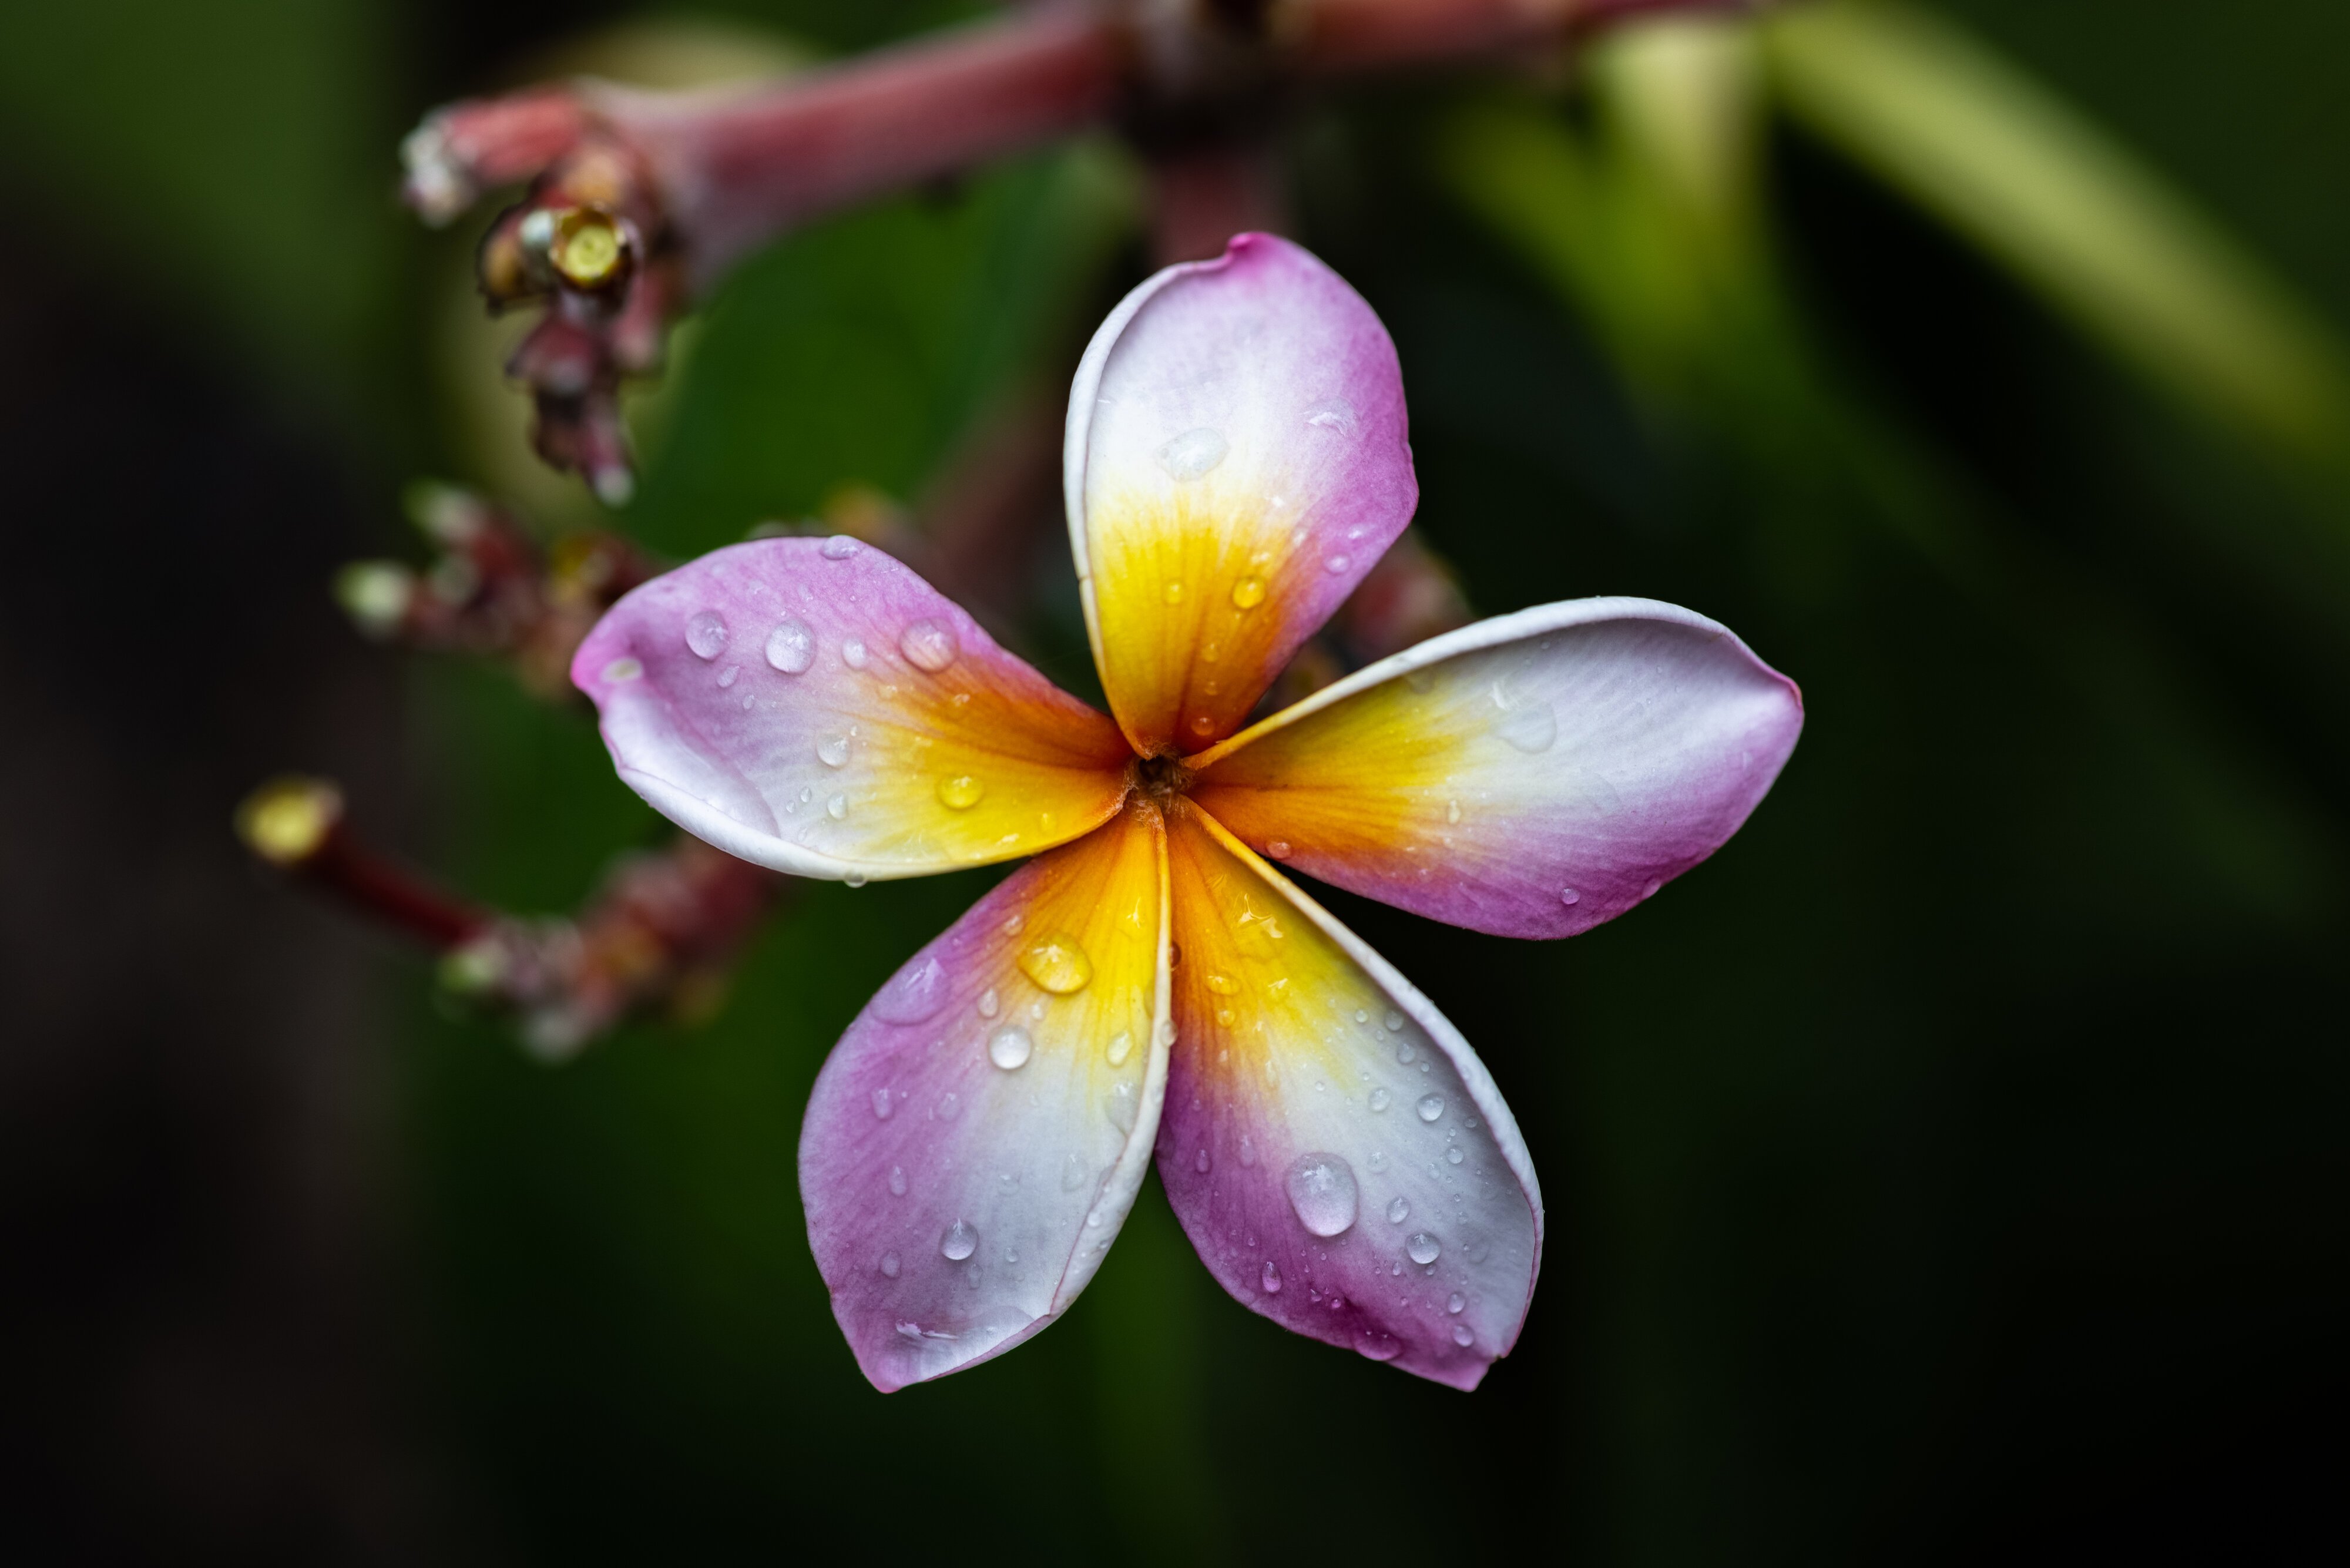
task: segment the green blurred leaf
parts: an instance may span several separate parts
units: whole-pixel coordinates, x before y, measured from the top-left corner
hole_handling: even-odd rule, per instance
[[[1779,98],[1798,121],[1948,222],[2190,409],[2262,441],[2304,456],[2336,457],[2350,423],[2350,387],[2340,351],[2324,326],[2175,186],[2054,95],[1949,23],[1912,6],[1866,0],[1793,6],[1765,24],[1767,56]]]

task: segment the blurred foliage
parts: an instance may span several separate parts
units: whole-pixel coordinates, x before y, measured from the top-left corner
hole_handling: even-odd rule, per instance
[[[809,1551],[1201,1561],[1578,1550],[1607,1562],[1952,1560],[2126,1540],[2230,1542],[2316,1483],[2297,1425],[2338,1397],[2340,980],[2350,767],[2338,324],[2350,315],[2349,107],[2315,64],[2350,42],[2338,7],[1977,4],[1941,12],[1847,4],[1621,36],[1554,94],[1509,84],[1364,88],[1292,127],[1305,238],[1373,299],[1402,350],[1428,533],[1487,611],[1599,591],[1674,598],[1723,619],[1805,686],[1811,726],[1786,778],[1735,844],[1637,916],[1560,947],[1512,946],[1331,898],[1475,1040],[1523,1121],[1553,1206],[1549,1264],[1520,1351],[1468,1400],[1284,1335],[1222,1297],[1152,1189],[1072,1319],[1011,1357],[885,1401],[866,1389],[830,1322],[793,1189],[799,1110],[824,1052],[874,985],[986,881],[809,888],[754,948],[713,1025],[628,1031],[555,1074],[416,1000],[402,1068],[409,1190],[454,1468],[524,1556],[598,1560]],[[126,279],[164,272],[166,306],[251,343],[289,386],[361,385],[384,408],[435,381],[434,291],[465,243],[411,240],[389,208],[391,142],[419,100],[389,39],[463,37],[451,18],[296,0],[202,12],[122,0],[0,21],[0,112],[36,188]],[[858,482],[909,498],[996,398],[1065,371],[1083,332],[1139,270],[1131,171],[1089,144],[826,222],[748,265],[709,303],[663,391],[632,530],[661,550],[696,552]],[[441,867],[476,897],[529,909],[569,905],[617,848],[659,836],[579,713],[536,707],[494,672],[432,663],[414,673],[413,751],[442,825]],[[718,8],[819,48],[850,48],[962,10],[775,2]],[[480,448],[434,436],[421,407],[390,434],[353,414],[350,447],[463,471]],[[587,18],[544,16],[533,47]],[[1048,610],[1033,645],[1069,647]]]

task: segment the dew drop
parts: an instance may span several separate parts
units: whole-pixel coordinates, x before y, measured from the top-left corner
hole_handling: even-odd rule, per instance
[[[845,819],[847,808],[847,802],[845,794],[835,794],[827,800],[826,808],[827,815],[836,821]]]
[[[1261,578],[1253,576],[1242,577],[1234,583],[1231,594],[1231,599],[1235,607],[1243,610],[1253,608],[1263,601],[1266,592],[1265,586]]]
[[[943,1233],[940,1248],[942,1256],[952,1262],[962,1262],[971,1257],[978,1247],[978,1233],[975,1228],[959,1217]]]
[[[1354,1020],[1358,1024],[1367,1023],[1370,1018],[1367,1010],[1356,1009],[1353,1014]]]
[[[1283,1279],[1280,1270],[1274,1262],[1267,1260],[1263,1264],[1261,1275],[1261,1282],[1265,1293],[1278,1293],[1283,1287]]]
[[[1229,976],[1220,972],[1211,972],[1205,977],[1205,984],[1210,991],[1219,995],[1232,995],[1237,993],[1240,989],[1239,983]]]
[[[1001,929],[1005,935],[1017,935],[1024,925],[1024,917],[1018,913],[1013,913],[1003,923]]]
[[[1399,1033],[1403,1030],[1405,1022],[1399,1012],[1390,1010],[1386,1012],[1383,1022],[1385,1027],[1390,1033]],[[1409,1057],[1402,1058],[1408,1061]]]
[[[1471,1243],[1466,1252],[1467,1260],[1471,1265],[1481,1265],[1486,1262],[1491,1253],[1491,1243],[1482,1240]]]
[[[1195,1159],[1195,1168],[1199,1173],[1205,1174],[1211,1169],[1211,1155],[1203,1146],[1198,1150]]]
[[[1449,1297],[1445,1308],[1450,1314],[1460,1314],[1465,1308],[1465,1298],[1460,1292],[1453,1292]]]
[[[775,669],[785,674],[797,675],[811,668],[816,653],[816,638],[810,628],[797,618],[786,616],[771,631],[766,640],[764,651],[767,662]]]
[[[1159,448],[1156,458],[1162,470],[1178,482],[1194,481],[1216,468],[1229,452],[1229,443],[1222,431],[1212,427],[1199,427],[1177,435]]]
[[[1369,1359],[1379,1362],[1393,1360],[1401,1354],[1403,1346],[1399,1340],[1383,1331],[1366,1327],[1357,1330],[1355,1338],[1355,1345],[1359,1354]]]
[[[1016,1023],[1008,1023],[994,1030],[988,1038],[987,1048],[989,1058],[998,1068],[1009,1071],[1018,1069],[1029,1060],[1034,1049],[1032,1037],[1024,1027]]]
[[[951,628],[934,619],[925,618],[910,623],[901,633],[899,648],[908,661],[920,669],[931,673],[942,671],[953,664],[960,653],[959,642]]]
[[[722,689],[732,688],[740,674],[740,665],[729,665],[718,677],[717,684]]]
[[[1369,1108],[1375,1112],[1382,1112],[1390,1105],[1391,1097],[1388,1091],[1383,1087],[1373,1089],[1367,1099]]]
[[[1073,936],[1062,932],[1040,937],[1023,950],[1017,961],[1022,972],[1041,989],[1055,995],[1069,995],[1086,988],[1095,973],[1090,957]]]
[[[1180,581],[1170,581],[1164,585],[1162,591],[1162,598],[1165,605],[1173,606],[1180,604],[1182,600],[1184,592],[1183,586]]]
[[[1127,1031],[1118,1031],[1107,1042],[1107,1055],[1109,1064],[1116,1067],[1123,1064],[1131,1052],[1133,1042],[1131,1033]]]
[[[827,766],[837,769],[845,766],[850,756],[850,743],[847,736],[837,733],[826,737],[817,743],[816,752],[819,760]]]
[[[1455,1145],[1448,1148],[1446,1158],[1448,1163],[1457,1166],[1464,1162],[1465,1156],[1464,1152],[1459,1146]]]
[[[685,639],[688,649],[697,657],[705,660],[714,659],[726,647],[729,634],[727,626],[723,617],[713,610],[704,609],[695,613],[686,623]]]
[[[1277,860],[1286,860],[1292,855],[1292,846],[1286,841],[1275,839],[1269,841],[1265,846],[1265,853],[1271,858]]]
[[[1444,1099],[1439,1095],[1432,1093],[1423,1096],[1417,1102],[1416,1110],[1419,1116],[1425,1123],[1434,1123],[1442,1116],[1444,1108]]]
[[[1343,1233],[1354,1224],[1357,1214],[1357,1185],[1350,1166],[1338,1155],[1327,1153],[1307,1153],[1292,1163],[1284,1181],[1292,1207],[1309,1233],[1328,1238]]]
[[[1508,744],[1522,753],[1539,753],[1549,750],[1556,739],[1557,728],[1555,713],[1548,701],[1523,701],[1509,698],[1497,686],[1492,696],[1502,713],[1494,725],[1494,732]]]
[[[1428,1231],[1414,1232],[1407,1241],[1407,1254],[1413,1262],[1423,1266],[1433,1263],[1440,1254],[1440,1245]]]
[[[983,1017],[994,1017],[999,1010],[1000,1003],[997,991],[991,986],[983,992],[977,1003],[977,1010]]]
[[[1256,1151],[1251,1138],[1243,1134],[1239,1144],[1239,1157],[1241,1164],[1244,1167],[1253,1168],[1256,1162]]]
[[[640,661],[633,658],[620,658],[608,662],[601,673],[606,682],[621,683],[636,680],[643,675],[643,667]]]
[[[1326,572],[1333,575],[1344,574],[1349,567],[1352,562],[1348,555],[1337,554],[1326,557],[1324,564]]]
[[[1409,1216],[1409,1205],[1405,1198],[1399,1196],[1391,1201],[1387,1210],[1387,1217],[1390,1223],[1400,1224]]]
[[[870,1097],[874,1114],[877,1119],[888,1119],[893,1107],[890,1091],[886,1088],[873,1090]]]
[[[1456,1345],[1465,1348],[1471,1346],[1474,1341],[1474,1334],[1464,1324],[1455,1324],[1451,1332],[1451,1336]]]
[[[1410,1064],[1416,1059],[1417,1052],[1411,1041],[1407,1038],[1399,1040],[1397,1044],[1396,1057],[1399,1064]]]
[[[881,1258],[879,1266],[881,1273],[888,1278],[894,1279],[899,1276],[900,1270],[900,1260],[898,1253],[894,1251],[885,1252]]]
[[[1084,1186],[1089,1174],[1087,1163],[1079,1154],[1071,1153],[1064,1159],[1060,1178],[1060,1187],[1063,1191],[1074,1191]]]
[[[1458,824],[1461,819],[1461,811],[1458,799],[1451,799],[1447,802],[1447,819],[1450,824]]]
[[[1332,398],[1313,405],[1306,413],[1306,422],[1311,427],[1333,430],[1342,433],[1351,433],[1356,428],[1357,421],[1357,411],[1352,404],[1343,398]]]
[[[1580,895],[1577,890],[1572,888],[1566,888],[1562,889],[1560,897],[1562,903],[1566,906],[1574,906],[1579,902]]]
[[[985,787],[983,782],[971,774],[956,774],[941,778],[936,787],[937,796],[942,805],[953,811],[968,811],[984,796]]]
[[[945,971],[935,958],[926,957],[900,971],[882,990],[873,1002],[874,1014],[883,1022],[897,1024],[917,1024],[935,1016],[944,1004],[948,984]]]
[[[1652,897],[1660,889],[1661,882],[1658,879],[1650,879],[1644,886],[1641,896],[1644,899]]]
[[[908,1189],[908,1180],[902,1167],[892,1165],[888,1180],[889,1189],[893,1196],[904,1196]]]
[[[1121,1083],[1113,1086],[1106,1106],[1107,1113],[1111,1122],[1122,1133],[1131,1133],[1136,1124],[1139,1110],[1134,1087],[1131,1084]]]
[[[847,888],[857,889],[866,886],[868,879],[865,874],[858,872],[852,872],[843,876],[843,884]]]
[[[842,646],[842,659],[849,669],[859,670],[866,668],[868,661],[868,650],[864,641],[853,637],[845,640]]]
[[[1387,1168],[1388,1162],[1387,1158],[1382,1151],[1374,1150],[1367,1158],[1368,1168],[1375,1173],[1383,1172]]]
[[[1191,727],[1195,734],[1204,737],[1211,733],[1215,727],[1215,721],[1211,715],[1202,713],[1194,716],[1191,722]]]
[[[836,561],[846,559],[855,555],[861,547],[858,541],[846,535],[836,535],[826,539],[820,548],[820,553],[824,558]]]

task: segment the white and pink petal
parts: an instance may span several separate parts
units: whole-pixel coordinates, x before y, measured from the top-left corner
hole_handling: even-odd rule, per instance
[[[849,1027],[819,1075],[804,1121],[798,1166],[811,1245],[842,1329],[865,1375],[883,1392],[951,1373],[1010,1349],[1063,1313],[1095,1273],[1144,1179],[1163,1098],[1168,1012],[1162,829],[1155,808],[1140,803],[1092,835],[1023,866],[897,973]]]
[[[968,615],[890,556],[845,538],[775,538],[720,549],[639,587],[618,602],[580,646],[572,680],[598,707],[604,738],[623,780],[679,825],[740,857],[801,876],[886,879],[1029,855],[1081,835],[1115,815],[1126,793],[1129,752],[1113,723],[1000,648]]]
[[[1786,763],[1804,723],[1800,692],[1721,625],[1683,608],[1640,599],[1599,598],[1541,607],[1451,631],[1354,674],[1191,760],[1202,770],[1193,793],[1203,807],[1257,851],[1336,886],[1454,924],[1503,935],[1541,939],[1569,936],[1622,913],[1717,850],[1748,818]]]

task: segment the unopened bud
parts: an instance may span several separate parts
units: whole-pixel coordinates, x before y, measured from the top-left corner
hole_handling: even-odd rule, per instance
[[[588,291],[603,287],[619,278],[629,259],[627,236],[612,216],[593,208],[572,208],[556,217],[546,253],[556,272],[573,286]],[[525,223],[525,245],[531,245],[531,226]],[[532,213],[533,222],[543,214]]]
[[[390,639],[403,624],[417,590],[414,574],[400,563],[386,561],[359,561],[348,564],[337,574],[333,587],[334,597],[363,634],[376,639]]]
[[[343,802],[339,789],[329,780],[289,774],[266,784],[243,801],[234,815],[237,835],[255,854],[273,865],[284,867],[298,867],[317,854],[342,816]]]

